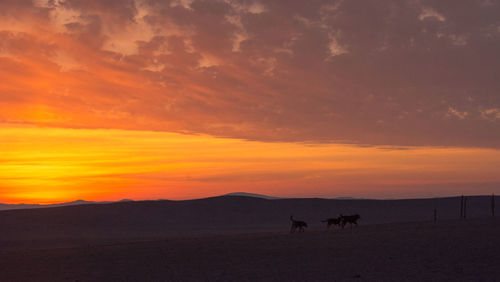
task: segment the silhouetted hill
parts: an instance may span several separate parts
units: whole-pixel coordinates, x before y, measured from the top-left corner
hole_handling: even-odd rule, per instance
[[[243,192],[232,192],[234,193],[229,193],[222,196],[235,196],[252,197],[266,199],[280,199],[280,197],[277,197],[260,194]]]
[[[8,204],[0,203],[0,211],[5,210],[29,209],[40,208],[47,208],[67,206],[77,205],[96,204],[105,204],[121,202],[130,202],[135,201],[130,199],[123,199],[118,201],[92,201],[78,200],[70,202],[61,203],[55,204],[46,204],[48,205],[40,204],[23,204],[25,203],[17,204]],[[249,197],[265,199],[273,200],[274,199],[284,199],[286,198],[265,195],[261,194],[242,192],[234,192],[220,196],[232,196]],[[333,199],[346,200],[358,200],[357,198],[347,197],[339,197]],[[166,200],[164,199],[158,199],[161,200]]]

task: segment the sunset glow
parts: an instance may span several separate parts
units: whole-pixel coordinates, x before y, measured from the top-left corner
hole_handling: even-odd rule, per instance
[[[0,2],[0,203],[51,203],[75,200],[167,199],[186,199],[212,196],[238,191],[293,197],[358,197],[393,198],[500,193],[500,85],[498,81],[500,40],[500,26],[494,12],[500,5],[484,1],[458,4],[451,10],[437,4],[393,2],[356,4],[352,1],[234,1],[230,0],[184,1],[13,0]],[[463,10],[476,16],[463,18]]]
[[[89,200],[118,200],[123,198],[146,199],[166,198],[173,199],[182,199],[211,196],[242,190],[284,196],[317,196],[325,197],[348,196],[397,197],[435,195],[462,192],[459,188],[450,189],[450,184],[469,183],[500,182],[500,176],[495,172],[500,165],[500,151],[484,149],[438,148],[359,147],[347,145],[327,145],[296,143],[269,143],[196,135],[142,131],[70,129],[26,127],[12,127],[4,124],[0,134],[2,142],[0,165],[0,198],[5,202],[49,203],[74,200],[82,198]],[[442,189],[433,191],[418,191],[423,184]]]

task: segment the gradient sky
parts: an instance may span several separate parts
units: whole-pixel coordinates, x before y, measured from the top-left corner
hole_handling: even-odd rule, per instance
[[[315,197],[347,196],[385,198],[419,197],[500,192],[500,0],[376,0],[356,1],[285,0],[265,1],[241,0],[0,0],[0,202],[33,202],[48,203],[79,199],[100,200],[169,198],[180,199],[210,196],[236,191],[256,192],[280,196]]]

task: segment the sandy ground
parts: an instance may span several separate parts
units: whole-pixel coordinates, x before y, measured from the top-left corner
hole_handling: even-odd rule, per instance
[[[290,234],[286,231],[272,231],[207,234],[195,233],[183,236],[134,237],[123,234],[114,239],[95,236],[89,241],[73,240],[69,237],[36,239],[16,238],[3,238],[3,246],[0,250],[0,281],[256,281],[404,281],[500,281],[500,218],[477,218],[464,220],[447,220],[436,223],[422,222],[361,225],[357,228],[341,230],[328,230],[318,227],[314,227],[301,234]]]

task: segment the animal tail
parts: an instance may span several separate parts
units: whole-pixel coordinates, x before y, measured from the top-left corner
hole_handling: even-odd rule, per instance
[[[293,216],[292,214],[290,217],[291,222],[292,221],[294,221]]]

